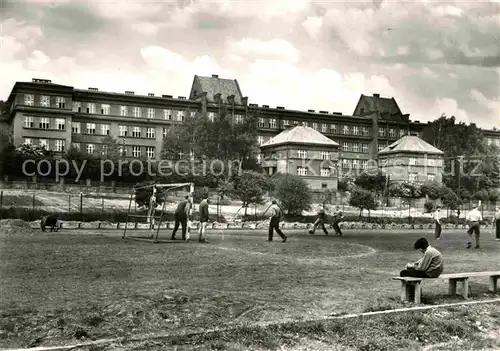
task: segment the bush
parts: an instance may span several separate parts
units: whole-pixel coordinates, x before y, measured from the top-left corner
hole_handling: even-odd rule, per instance
[[[430,213],[434,211],[435,207],[435,203],[432,201],[426,201],[424,204],[424,209],[425,213]]]
[[[374,194],[371,191],[363,189],[354,189],[352,193],[350,198],[349,203],[352,206],[360,209],[360,217],[363,209],[372,210],[376,209],[377,207]]]
[[[195,187],[193,198],[194,203],[200,203],[205,196],[209,197],[209,189],[206,187]]]
[[[274,179],[274,190],[273,194],[279,201],[286,214],[293,215],[300,215],[304,211],[310,209],[312,198],[311,191],[307,183],[301,178],[294,175],[286,174]]]

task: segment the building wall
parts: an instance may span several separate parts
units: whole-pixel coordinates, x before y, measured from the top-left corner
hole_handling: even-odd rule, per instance
[[[402,153],[394,153],[396,154],[380,155],[380,162],[382,170],[389,175],[391,181],[414,181],[418,182],[433,181],[442,183],[442,174],[444,165],[443,156],[422,154]]]

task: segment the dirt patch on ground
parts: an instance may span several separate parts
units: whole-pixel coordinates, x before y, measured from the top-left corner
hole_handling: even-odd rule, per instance
[[[33,229],[29,222],[24,221],[19,219],[4,219],[0,221],[0,235],[29,235],[33,233]]]

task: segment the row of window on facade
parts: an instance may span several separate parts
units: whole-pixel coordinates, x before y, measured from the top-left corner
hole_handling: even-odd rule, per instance
[[[342,160],[347,162],[341,164],[344,170],[349,169],[367,169],[368,161],[364,160],[360,164],[354,163],[350,166],[348,160]],[[297,169],[297,175],[302,176],[309,176],[310,167],[298,166]],[[331,168],[321,168],[319,173],[321,177],[328,177],[332,176],[333,172]],[[408,181],[415,182],[419,180],[419,173],[408,173]],[[428,172],[427,177],[427,181],[436,181],[436,175]],[[315,176],[318,174],[311,174]],[[356,159],[351,161],[357,161]]]
[[[487,144],[490,145],[495,145],[500,147],[500,138],[487,138]]]

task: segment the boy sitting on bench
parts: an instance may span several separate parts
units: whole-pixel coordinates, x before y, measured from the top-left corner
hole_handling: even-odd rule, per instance
[[[442,254],[436,249],[428,244],[428,241],[424,238],[420,238],[415,242],[414,247],[415,250],[419,250],[425,255],[415,263],[409,263],[406,265],[406,269],[400,272],[400,277],[432,278],[437,278],[443,271],[444,267]]]

